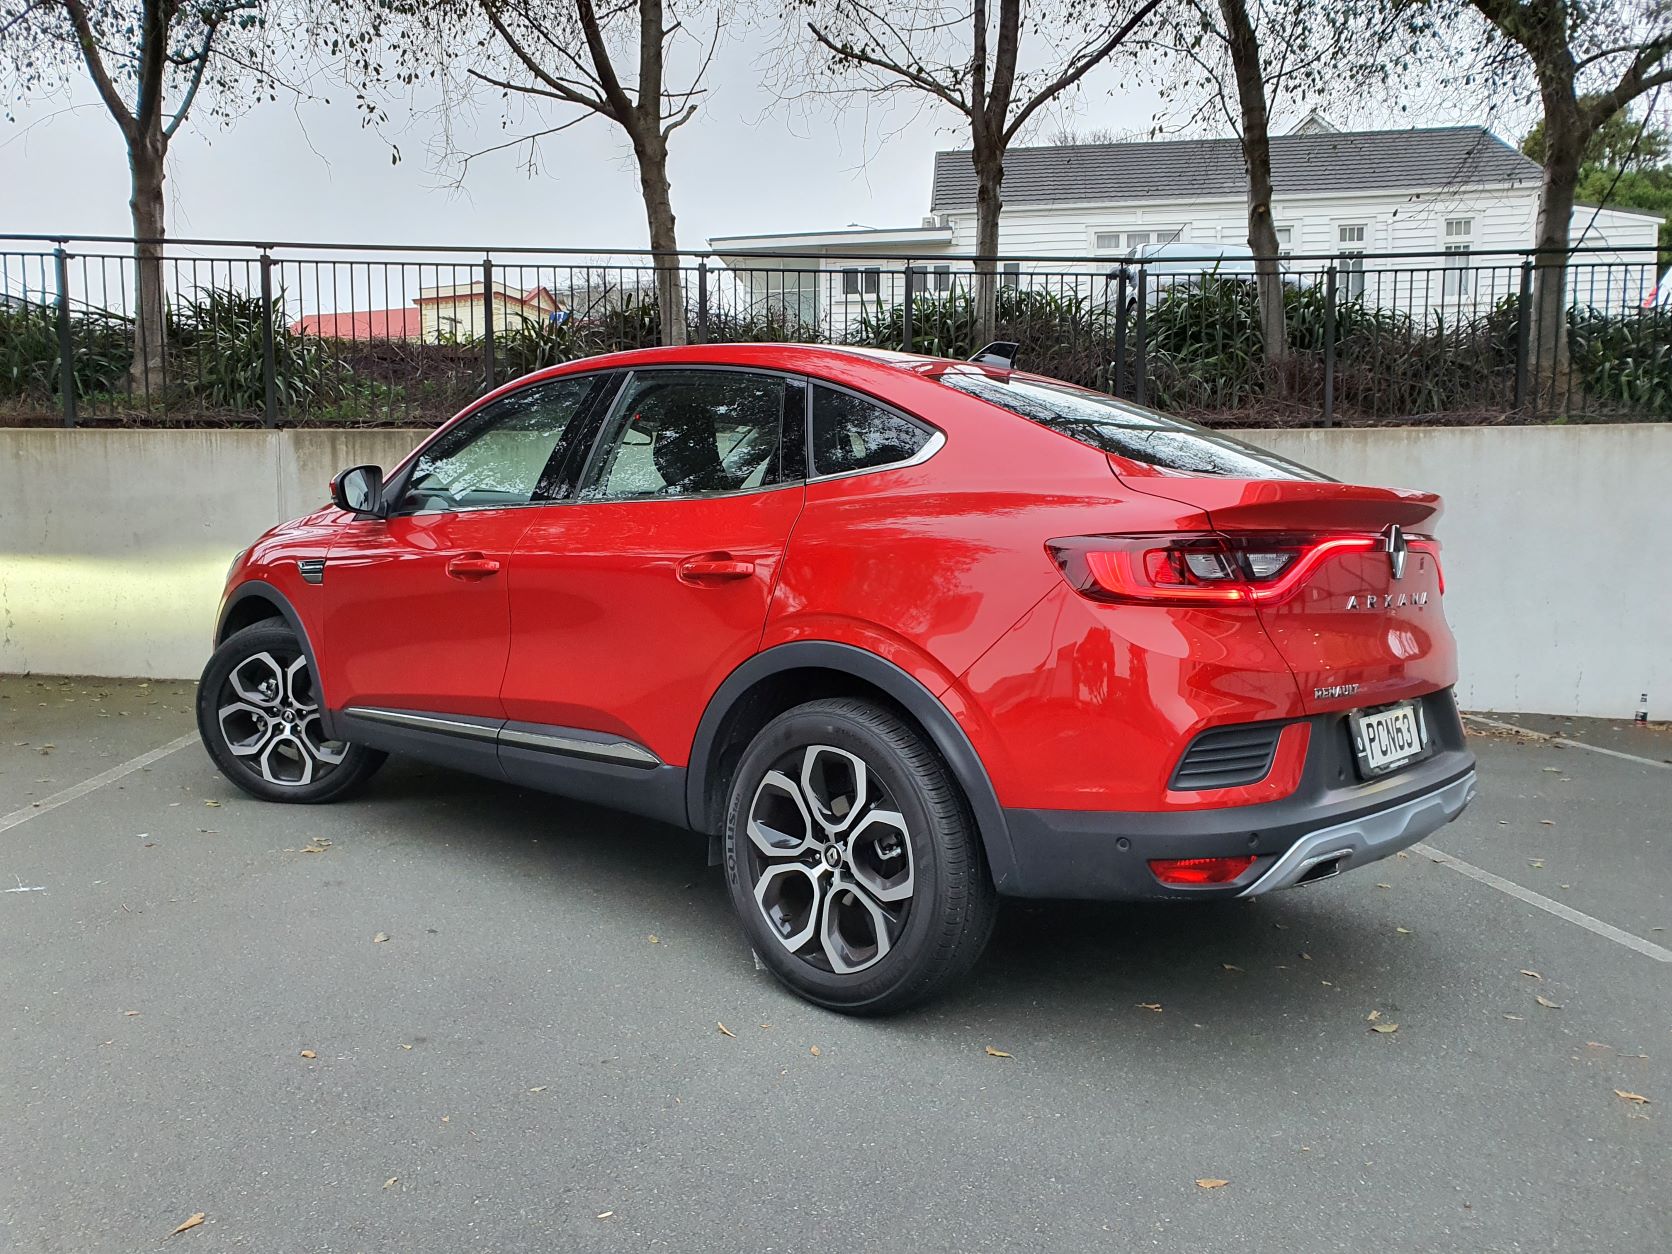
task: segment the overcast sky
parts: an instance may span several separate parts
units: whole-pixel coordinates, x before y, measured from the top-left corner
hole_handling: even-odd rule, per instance
[[[170,151],[168,194],[171,233],[179,237],[584,248],[643,247],[647,235],[631,154],[614,126],[597,118],[543,142],[535,174],[526,170],[526,150],[499,153],[472,164],[461,188],[454,186],[439,157],[449,128],[456,147],[479,147],[502,140],[498,102],[487,100],[475,114],[442,119],[431,100],[390,103],[391,121],[380,132],[363,127],[348,92],[320,84],[314,89],[334,101],[263,103],[224,128],[207,116],[181,130]],[[723,47],[709,75],[710,94],[697,117],[672,137],[671,178],[682,245],[698,249],[709,236],[843,227],[916,225],[927,211],[933,152],[966,144],[948,110],[788,107],[762,85],[766,37],[746,32]],[[5,231],[128,234],[126,158],[116,126],[80,80],[70,94],[25,103],[15,123],[0,123],[0,223]],[[1153,127],[1162,104],[1156,92],[1125,67],[1104,69],[1035,129],[1041,137],[1063,126],[1141,132]],[[1472,121],[1415,102],[1403,115],[1390,105],[1378,118],[1394,126]],[[403,160],[391,163],[391,142],[399,145]]]

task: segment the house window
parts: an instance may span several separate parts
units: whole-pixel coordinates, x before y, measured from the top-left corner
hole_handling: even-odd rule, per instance
[[[1115,253],[1121,250],[1122,237],[1120,232],[1096,232],[1093,237],[1094,251],[1098,253]]]
[[[880,291],[880,267],[861,268],[846,268],[842,270],[842,290],[844,295],[875,294]]]
[[[1019,287],[1021,270],[1020,263],[1003,263],[1000,280],[1002,285],[1014,288]]]
[[[1279,257],[1286,259],[1292,256],[1292,244],[1293,228],[1289,226],[1276,226],[1275,230],[1279,251]]]
[[[1365,289],[1364,258],[1367,229],[1366,224],[1339,224],[1338,229],[1338,251],[1341,261],[1340,265],[1348,299],[1361,299]]]
[[[1151,228],[1143,230],[1095,232],[1092,238],[1095,252],[1099,254],[1132,255],[1138,248],[1152,244],[1163,244],[1176,242],[1182,234],[1183,228]]]
[[[1444,223],[1444,296],[1448,299],[1460,299],[1469,296],[1471,291],[1471,277],[1469,267],[1469,256],[1472,245],[1473,220],[1469,218],[1449,218]]]
[[[939,292],[948,292],[951,287],[951,265],[938,265],[933,268],[935,290]]]

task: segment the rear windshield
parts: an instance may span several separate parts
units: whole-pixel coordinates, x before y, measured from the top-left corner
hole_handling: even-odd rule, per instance
[[[1001,380],[973,371],[946,372],[940,381],[1106,453],[1176,473],[1255,479],[1328,481],[1325,475],[1211,430],[1093,392],[1069,386],[1017,378]]]

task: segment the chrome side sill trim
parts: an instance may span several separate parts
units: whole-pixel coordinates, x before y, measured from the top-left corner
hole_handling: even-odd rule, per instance
[[[591,758],[637,766],[652,767],[661,765],[660,759],[644,748],[628,741],[593,741],[549,733],[536,733],[505,728],[498,737],[500,744],[547,751],[572,756]]]
[[[563,734],[577,729],[556,729],[540,732],[504,727],[503,720],[475,722],[457,717],[373,707],[351,706],[340,712],[345,715],[424,732],[490,741],[503,745],[645,768],[661,767],[662,761],[645,747],[623,739],[587,739],[584,734]]]
[[[1339,859],[1338,872],[1382,858],[1415,843],[1455,819],[1476,796],[1477,778],[1473,769],[1459,779],[1411,799],[1311,833],[1301,838],[1239,896],[1250,897],[1293,886],[1319,864]]]

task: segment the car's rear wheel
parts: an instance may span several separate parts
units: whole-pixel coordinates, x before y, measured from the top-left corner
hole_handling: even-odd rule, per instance
[[[232,635],[217,648],[202,674],[197,697],[197,720],[203,742],[220,771],[242,790],[264,800],[310,803],[333,801],[366,781],[387,758],[382,752],[329,738],[324,731],[317,689],[307,658],[293,632],[280,622],[259,622]]]
[[[746,935],[767,968],[792,990],[812,1002],[847,1013],[881,1015],[926,999],[970,968],[983,950],[992,927],[997,899],[966,802],[935,751],[901,718],[872,702],[831,698],[796,707],[768,723],[748,747],[732,782],[725,832],[727,882]]]

